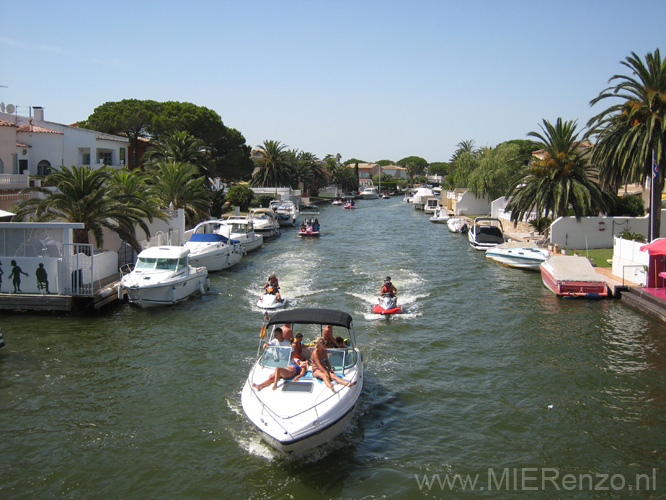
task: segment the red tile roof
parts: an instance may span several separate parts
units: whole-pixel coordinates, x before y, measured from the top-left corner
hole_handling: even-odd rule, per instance
[[[49,133],[54,134],[65,135],[63,133],[54,130],[39,126],[34,125],[32,123],[19,126],[17,132],[44,133]]]
[[[13,123],[9,122],[5,120],[0,120],[0,126],[4,126],[17,127],[17,125]]]

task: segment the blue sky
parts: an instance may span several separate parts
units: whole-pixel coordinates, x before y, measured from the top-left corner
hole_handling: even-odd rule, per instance
[[[7,1],[3,1],[0,39],[0,101],[17,105],[26,115],[30,106],[44,106],[46,120],[67,124],[86,118],[102,103],[130,98],[189,102],[215,110],[227,126],[238,129],[253,147],[267,139],[278,140],[294,149],[312,152],[321,158],[330,153],[372,161],[418,155],[431,162],[448,160],[460,141],[473,139],[477,146],[494,146],[505,140],[523,139],[545,119],[577,120],[581,128],[602,106],[590,107],[589,102],[605,88],[611,75],[627,73],[620,62],[635,51],[641,57],[657,48],[666,56],[666,0],[580,0],[576,1],[504,0],[429,1],[425,0],[188,1]]]

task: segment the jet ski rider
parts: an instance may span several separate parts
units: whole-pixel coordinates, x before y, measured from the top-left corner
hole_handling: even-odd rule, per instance
[[[381,289],[380,293],[381,297],[387,295],[395,299],[396,304],[397,302],[396,294],[397,296],[397,290],[393,284],[392,284],[390,276],[387,276]]]
[[[279,287],[278,280],[274,272],[268,278],[266,282],[262,288],[266,291],[266,293],[272,294],[276,295],[277,302],[283,302],[279,291]]]

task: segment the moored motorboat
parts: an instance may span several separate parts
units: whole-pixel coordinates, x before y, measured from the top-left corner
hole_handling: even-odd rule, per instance
[[[208,286],[208,273],[206,267],[193,267],[189,265],[188,259],[189,249],[181,246],[161,246],[148,248],[139,253],[136,263],[131,271],[127,268],[121,268],[121,276],[119,294],[124,290],[127,294],[130,303],[135,304],[142,308],[174,304],[185,300],[197,293],[204,294]]]
[[[450,217],[448,213],[446,208],[440,205],[438,205],[435,210],[433,216],[429,218],[430,221],[436,223],[446,223],[449,221]]]
[[[237,240],[231,240],[225,236],[219,233],[220,221],[214,220],[201,222],[194,228],[189,240],[183,245],[190,250],[189,257],[189,264],[196,267],[201,266],[205,267],[210,272],[217,271],[231,267],[239,263],[246,252]]]
[[[300,211],[296,203],[290,200],[285,200],[281,201],[271,201],[269,206],[275,213],[280,226],[294,226],[300,214]]]
[[[362,199],[378,199],[379,197],[378,191],[376,187],[372,186],[368,186],[361,191],[360,195]]]
[[[540,270],[543,283],[547,288],[558,296],[569,298],[602,298],[608,296],[608,287],[606,282],[595,270],[587,258],[580,256],[572,256],[553,254],[544,262],[540,264]]]
[[[469,228],[467,219],[462,217],[450,217],[446,222],[448,227],[451,232],[456,233],[466,233]]]
[[[332,390],[308,371],[296,381],[280,379],[275,386],[276,390],[265,389],[259,390],[254,386],[263,384],[280,367],[284,368],[293,363],[292,348],[288,346],[269,345],[262,349],[248,376],[241,393],[241,404],[246,415],[259,432],[263,440],[273,447],[285,453],[300,453],[329,442],[343,432],[351,419],[363,386],[363,365],[361,353],[355,343],[355,337],[351,315],[342,311],[327,309],[293,309],[279,312],[269,319],[262,332],[270,330],[269,340],[274,338],[275,328],[285,323],[291,324],[294,331],[302,332],[308,338],[320,337],[325,324],[346,329],[344,337],[349,343],[349,347],[326,349],[330,362],[335,373],[350,385],[334,384]],[[309,356],[312,348],[305,347]]]
[[[538,271],[540,264],[546,260],[550,255],[549,250],[532,245],[530,246],[522,242],[510,242],[486,249],[486,258],[506,266]]]
[[[439,201],[441,201],[437,198],[433,197],[432,198],[428,198],[425,200],[425,204],[423,209],[425,214],[434,214],[438,207],[440,206]]]
[[[425,205],[427,199],[434,198],[436,197],[435,193],[432,188],[426,187],[419,187],[416,191],[413,196],[412,201],[414,208],[420,210],[424,210]]]
[[[503,228],[501,220],[489,217],[476,217],[472,226],[468,231],[468,238],[471,246],[478,250],[485,250],[488,248],[494,247],[505,242]]]
[[[249,215],[252,221],[254,231],[266,238],[270,238],[280,236],[281,233],[280,226],[276,213],[272,209],[260,208],[250,209]]]
[[[262,235],[255,233],[251,218],[240,216],[231,216],[225,220],[219,220],[220,224],[218,232],[233,240],[237,240],[243,247],[246,252],[251,252],[261,247],[264,239]]]
[[[343,205],[343,201],[342,198],[336,198],[332,201],[332,205]]]

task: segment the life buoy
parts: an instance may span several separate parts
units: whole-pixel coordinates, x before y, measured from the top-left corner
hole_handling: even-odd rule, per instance
[[[598,227],[599,231],[604,231],[606,229],[604,221],[600,221],[598,224]]]

